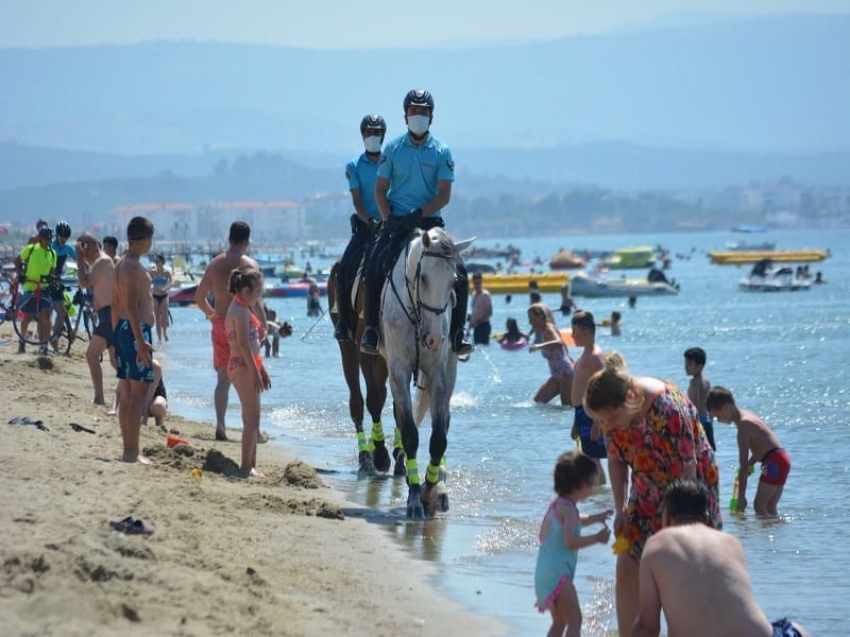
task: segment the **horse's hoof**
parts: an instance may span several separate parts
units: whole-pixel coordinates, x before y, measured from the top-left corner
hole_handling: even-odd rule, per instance
[[[448,500],[447,489],[445,483],[441,481],[433,484],[427,484],[422,497],[422,501],[429,517],[433,517],[438,513],[444,513],[448,511]]]
[[[375,465],[374,467],[371,454],[367,451],[360,451],[359,454],[359,473],[371,475],[375,473]]]
[[[398,453],[394,453],[395,458],[394,477],[399,478],[406,478],[406,464],[405,457],[404,453],[399,450]]]
[[[408,503],[407,508],[407,518],[415,520],[425,520],[425,511],[421,501],[417,497],[415,501]]]
[[[384,442],[376,442],[374,450],[372,454],[372,461],[374,464],[374,468],[379,472],[385,473],[389,471],[391,463],[389,453]]]

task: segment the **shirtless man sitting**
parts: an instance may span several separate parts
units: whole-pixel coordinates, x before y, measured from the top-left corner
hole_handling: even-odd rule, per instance
[[[706,486],[693,480],[677,479],[667,487],[663,502],[663,529],[647,539],[640,565],[640,609],[630,637],[656,637],[661,633],[660,617],[662,610],[668,626],[668,637],[810,637],[808,632],[796,623],[783,618],[771,623],[755,600],[742,546],[735,537],[715,529],[708,524],[708,507]]]
[[[606,480],[601,460],[607,457],[606,447],[599,423],[593,421],[585,411],[583,405],[584,398],[589,379],[598,371],[604,368],[604,354],[602,348],[595,343],[595,320],[590,312],[579,310],[574,313],[571,323],[572,335],[576,346],[584,348],[574,364],[575,375],[572,386],[571,397],[575,412],[574,421],[571,432],[571,439],[580,439],[582,451],[593,459],[597,466],[597,484],[604,484]]]
[[[110,360],[115,367],[111,310],[113,281],[115,268],[115,262],[101,248],[96,238],[85,231],[78,236],[76,253],[79,288],[88,289],[92,294],[92,307],[98,319],[86,352],[86,358],[94,388],[93,404],[105,405],[101,360],[103,352],[108,348]]]
[[[230,346],[225,332],[224,319],[233,297],[228,290],[230,275],[234,269],[259,268],[255,260],[246,255],[250,242],[251,227],[244,221],[236,221],[231,224],[229,236],[229,249],[212,260],[206,270],[196,292],[195,303],[211,322],[211,335],[213,347],[213,365],[218,377],[214,395],[216,418],[216,440],[227,440],[225,419],[231,383],[227,371],[230,354]],[[260,340],[264,341],[266,337],[266,316],[260,299],[251,311],[260,319],[261,329]],[[211,294],[213,298],[212,306],[209,300]]]

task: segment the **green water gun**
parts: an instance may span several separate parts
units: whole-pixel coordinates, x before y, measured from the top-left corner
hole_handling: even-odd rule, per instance
[[[734,513],[737,512],[738,506],[738,496],[739,484],[740,468],[736,472],[736,476],[734,481],[733,490],[732,496],[729,503],[730,512]],[[754,465],[750,464],[748,467],[748,475],[752,475],[754,469]]]

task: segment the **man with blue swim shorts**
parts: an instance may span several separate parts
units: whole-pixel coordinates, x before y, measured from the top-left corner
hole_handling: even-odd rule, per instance
[[[149,383],[153,382],[151,327],[155,322],[149,270],[141,264],[140,258],[149,252],[152,246],[153,224],[145,217],[133,217],[127,228],[128,250],[115,267],[112,303],[112,315],[120,397],[119,420],[121,427],[123,447],[122,461],[152,464],[140,451],[140,428],[145,409]]]
[[[378,325],[380,296],[386,276],[386,272],[402,249],[411,231],[416,228],[427,230],[434,227],[445,227],[440,213],[450,200],[455,166],[450,149],[430,133],[430,125],[433,121],[434,99],[427,90],[410,90],[402,101],[408,132],[387,144],[380,158],[375,189],[375,201],[385,224],[374,246],[366,272],[364,296],[364,319],[366,326],[360,345],[361,352],[371,355],[378,355]],[[449,334],[453,351],[459,356],[467,355],[472,352],[472,345],[465,341],[463,329],[466,319],[469,291],[467,273],[462,261],[458,259],[455,287],[456,303],[452,311]]]
[[[590,312],[579,310],[574,313],[571,323],[572,336],[576,346],[584,348],[574,364],[574,376],[571,393],[572,401],[575,410],[574,421],[571,432],[571,438],[580,440],[582,452],[593,458],[598,467],[599,484],[605,484],[605,474],[600,460],[607,457],[604,437],[601,431],[601,427],[590,418],[584,409],[583,402],[589,380],[598,371],[604,368],[604,353],[600,346],[595,343],[595,320]]]
[[[366,151],[347,164],[345,172],[355,212],[351,217],[352,236],[340,260],[337,272],[338,287],[336,303],[338,318],[334,336],[339,341],[349,341],[356,330],[356,320],[351,302],[351,292],[358,267],[381,219],[374,196],[378,165],[387,128],[384,118],[378,115],[366,115],[360,123],[360,131]]]

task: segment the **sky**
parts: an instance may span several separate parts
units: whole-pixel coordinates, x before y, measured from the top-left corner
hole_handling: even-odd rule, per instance
[[[364,49],[398,47],[469,46],[479,43],[527,42],[661,25],[677,25],[721,17],[802,14],[850,14],[850,3],[846,0],[689,0],[686,4],[679,0],[528,0],[521,2],[502,0],[303,0],[0,0],[0,48],[32,48],[134,43],[159,40],[213,41],[320,49]]]

